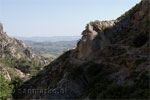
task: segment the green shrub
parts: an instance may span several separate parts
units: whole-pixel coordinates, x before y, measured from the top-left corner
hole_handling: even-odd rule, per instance
[[[88,24],[93,25],[97,23],[101,23],[100,22],[99,20],[94,20],[96,21],[92,21]]]
[[[14,91],[17,92],[20,85],[21,86],[22,85],[24,81],[20,78],[19,77],[15,77],[11,82],[10,85],[13,86],[12,92],[13,91]],[[15,97],[14,92],[12,93],[13,97],[14,95]]]
[[[19,69],[20,70],[25,73],[35,74],[37,72],[44,66],[44,63],[40,62],[42,61],[34,60],[35,59],[31,60],[31,61],[26,58],[17,59],[13,57],[8,57],[0,59],[0,62],[6,64],[4,65]]]
[[[15,90],[17,88],[24,82],[20,77],[16,77],[11,81],[11,85],[15,86],[14,87]]]
[[[9,83],[4,79],[3,75],[0,75],[0,99],[3,99],[1,100],[6,99],[11,96],[10,92],[11,94],[11,88],[10,90]]]

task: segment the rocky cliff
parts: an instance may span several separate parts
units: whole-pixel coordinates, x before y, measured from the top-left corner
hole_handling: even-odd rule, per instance
[[[34,72],[36,69],[35,67],[37,67],[48,63],[49,62],[45,60],[44,57],[40,56],[38,56],[27,47],[23,42],[23,41],[12,38],[7,35],[6,32],[4,32],[2,23],[0,23],[0,70],[1,68],[0,72],[6,79],[7,80],[11,80],[11,77],[16,76],[23,78],[23,75],[25,78],[25,75],[22,74],[26,73],[27,75],[27,73],[31,74],[32,73],[31,70],[35,69]],[[34,67],[32,67],[33,65]]]
[[[34,75],[46,65],[47,65],[48,61],[43,57],[39,55],[39,56],[37,55],[21,41],[14,38],[9,37],[3,29],[3,26],[0,22],[0,99],[4,100],[4,99],[8,98],[12,98],[12,92],[16,90],[15,89],[25,81],[29,79]]]
[[[149,0],[143,0],[138,4],[130,10],[116,20],[108,21],[100,21],[90,22],[86,27],[82,34],[83,35],[81,39],[78,43],[76,47],[66,52],[59,57],[49,65],[44,68],[45,69],[38,73],[39,74],[23,84],[14,95],[14,98],[19,99],[43,99],[41,100],[50,99],[111,99],[148,99],[149,97],[149,49],[149,4]]]
[[[28,57],[30,59],[36,59],[43,60],[44,63],[44,59],[41,57],[36,55],[27,47],[25,45],[23,42],[24,41],[18,40],[14,38],[9,37],[4,31],[3,33],[3,28],[1,23],[0,25],[1,28],[0,32],[1,30],[0,37],[0,47],[1,51],[0,52],[4,52],[2,53],[0,53],[0,58],[3,58],[9,55],[18,59],[25,57]]]

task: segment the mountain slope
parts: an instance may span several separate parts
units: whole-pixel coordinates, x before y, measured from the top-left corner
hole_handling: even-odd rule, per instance
[[[12,98],[11,92],[15,90],[22,82],[27,80],[31,78],[34,75],[46,65],[49,63],[45,58],[39,55],[39,56],[37,55],[23,43],[23,41],[18,40],[14,38],[9,37],[3,30],[3,26],[0,22],[0,89],[1,87],[0,95],[0,99]]]
[[[9,37],[3,30],[3,27],[1,23],[0,24],[0,62],[2,66],[3,64],[3,68],[7,68],[5,67],[8,66],[11,68],[15,68],[20,70],[24,73],[30,73],[31,75],[31,70],[34,69],[33,71],[37,71],[36,70],[36,67],[40,67],[39,68],[43,66],[48,63],[42,56],[38,56],[29,49],[23,42],[23,41],[18,40],[14,38]]]
[[[76,48],[67,51],[55,60],[49,65],[44,68],[45,69],[38,73],[39,74],[23,84],[14,95],[14,98],[23,99],[70,99],[149,99],[149,36],[149,0],[144,0],[121,17],[116,20],[110,21],[97,21],[89,23],[84,31],[83,31],[81,40],[77,44]]]
[[[0,55],[1,54],[0,58],[3,58],[7,56],[11,56],[16,58],[19,59],[22,57],[27,57],[29,59],[33,59],[37,58],[39,60],[43,60],[44,63],[44,59],[41,58],[43,57],[37,56],[28,48],[27,48],[23,42],[23,41],[18,40],[14,38],[9,37],[5,32],[2,32],[0,35],[0,47],[1,51]]]

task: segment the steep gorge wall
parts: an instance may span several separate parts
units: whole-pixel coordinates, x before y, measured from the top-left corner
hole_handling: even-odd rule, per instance
[[[100,95],[100,99],[128,99],[130,94],[132,98],[134,99],[140,98],[138,96],[132,97],[132,95],[136,94],[136,89],[144,91],[148,91],[148,84],[149,82],[147,77],[148,73],[149,65],[149,39],[147,38],[149,35],[149,13],[147,13],[149,9],[149,1],[144,0],[139,4],[137,5],[118,19],[113,21],[99,21],[93,22],[88,24],[85,30],[83,31],[81,40],[78,43],[76,47],[66,52],[59,57],[49,65],[45,67],[45,69],[38,73],[38,75],[34,77],[30,80],[24,83],[20,88],[21,90],[26,89],[26,90],[31,89],[36,90],[34,89],[42,90],[50,88],[56,90],[62,89],[66,92],[62,94],[58,93],[40,93],[39,90],[37,94],[33,92],[30,94],[16,93],[15,98],[20,99],[80,99],[95,99]],[[144,98],[148,98],[149,92],[140,93]],[[137,87],[137,84],[143,85],[144,87]],[[115,82],[119,88],[113,85]],[[110,90],[110,96],[114,96],[112,98],[108,96]],[[125,89],[125,93],[120,90]],[[129,88],[133,86],[137,88]],[[144,97],[143,94],[145,95],[148,97]],[[119,95],[124,94],[121,96]],[[104,95],[104,97],[101,96]]]

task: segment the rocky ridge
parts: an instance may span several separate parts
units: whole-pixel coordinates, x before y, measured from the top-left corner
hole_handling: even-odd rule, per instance
[[[30,64],[32,65],[33,61],[34,62],[43,64],[43,66],[48,64],[48,62],[45,58],[41,56],[37,56],[34,52],[23,43],[23,41],[15,39],[16,38],[12,38],[7,35],[6,32],[4,32],[2,23],[0,23],[0,68],[1,68],[0,72],[3,76],[4,74],[5,79],[11,81],[11,77],[14,76],[19,77],[23,79],[27,78],[25,74],[24,73],[28,74],[27,73],[29,72],[27,68],[27,70],[25,69],[29,66],[30,67],[29,63]],[[28,61],[28,65],[25,65],[27,63]],[[24,63],[24,68],[23,69],[23,65]],[[14,75],[9,75],[9,74],[13,74]],[[17,64],[19,65],[16,65]],[[37,65],[38,67],[38,64]]]
[[[25,45],[23,42],[24,41],[18,40],[14,38],[9,37],[4,31],[3,33],[3,28],[4,27],[0,26],[1,27],[0,40],[0,46],[1,52],[2,52],[4,53],[0,53],[0,58],[3,58],[7,56],[8,54],[11,55],[11,56],[16,58],[19,59],[22,57],[28,57],[30,59],[38,59],[44,62],[45,64],[46,62],[42,57],[38,56],[35,54],[26,46]],[[2,25],[1,23],[0,25]]]

